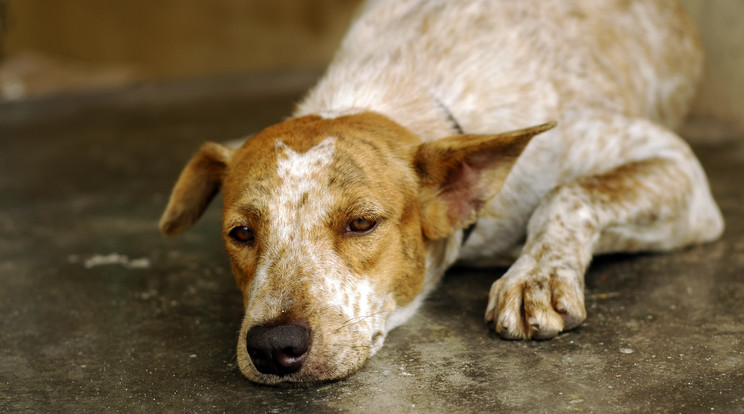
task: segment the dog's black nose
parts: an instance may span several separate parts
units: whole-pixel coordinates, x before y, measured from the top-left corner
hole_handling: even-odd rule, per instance
[[[247,332],[246,343],[247,350],[256,369],[262,373],[283,376],[299,371],[305,361],[310,345],[310,331],[305,327],[294,324],[287,324],[274,326],[254,326]]]

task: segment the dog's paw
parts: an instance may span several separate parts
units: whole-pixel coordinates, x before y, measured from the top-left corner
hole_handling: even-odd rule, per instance
[[[537,262],[530,256],[521,256],[505,275],[492,284],[489,296],[489,301],[485,316],[486,322],[492,322],[496,332],[503,337],[509,339],[544,339],[551,338],[563,331],[575,328],[586,318],[582,279],[584,275],[570,268]]]

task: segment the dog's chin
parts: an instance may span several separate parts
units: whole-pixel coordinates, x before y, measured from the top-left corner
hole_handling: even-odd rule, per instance
[[[246,368],[241,367],[241,371],[246,378],[255,383],[268,386],[287,387],[299,387],[325,383],[341,380],[359,370],[363,364],[363,362],[357,366],[350,368],[345,366],[343,371],[331,372],[335,370],[327,370],[330,372],[324,372],[312,373],[304,369],[299,372],[285,376],[281,376],[261,373],[255,370],[252,365]]]
[[[246,360],[240,359],[240,369],[243,375],[249,380],[255,383],[272,386],[300,386],[331,382],[343,379],[354,373],[363,367],[367,359],[368,358],[360,358],[356,361],[346,361],[340,364],[334,363],[322,363],[309,365],[304,367],[298,372],[282,376],[262,373],[256,370],[250,359]]]
[[[386,336],[385,332],[379,331],[370,336],[372,341],[349,346],[346,352],[341,352],[342,358],[335,358],[327,356],[330,351],[310,354],[306,363],[298,372],[282,376],[278,375],[261,373],[256,369],[247,352],[243,352],[240,348],[246,344],[238,344],[238,363],[241,373],[249,380],[255,383],[273,386],[300,386],[337,381],[345,378],[361,369],[369,358],[376,354],[382,347]],[[338,355],[338,349],[331,350]],[[359,352],[363,349],[367,352]]]

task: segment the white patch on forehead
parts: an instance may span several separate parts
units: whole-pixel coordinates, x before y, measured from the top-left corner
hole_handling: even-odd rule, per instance
[[[290,148],[280,140],[276,141],[275,146],[277,154],[277,173],[282,180],[310,178],[314,175],[321,169],[331,163],[335,148],[336,139],[333,137],[328,137],[317,145],[311,148],[306,153],[299,153]]]
[[[272,209],[270,213],[274,235],[278,237],[280,241],[288,239],[292,232],[303,231],[297,226],[308,225],[316,225],[325,213],[329,202],[325,182],[335,149],[336,138],[330,137],[303,153],[298,153],[278,139],[275,145],[277,160],[276,172],[281,182],[280,186],[274,193],[271,204]],[[308,199],[301,207],[303,197]]]

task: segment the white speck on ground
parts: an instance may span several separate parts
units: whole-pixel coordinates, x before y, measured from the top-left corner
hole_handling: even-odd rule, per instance
[[[120,265],[125,267],[128,269],[146,269],[150,268],[151,264],[149,259],[145,257],[131,259],[127,256],[116,253],[111,253],[106,255],[101,255],[97,254],[88,258],[83,262],[83,266],[87,269],[89,269],[100,266],[111,265]],[[70,260],[68,257],[68,261],[73,262],[77,262],[75,255],[75,260]]]

